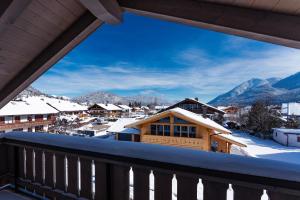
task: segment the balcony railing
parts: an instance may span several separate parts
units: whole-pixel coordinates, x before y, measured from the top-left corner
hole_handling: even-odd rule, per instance
[[[177,181],[177,200],[197,200],[197,187],[200,178],[203,185],[203,200],[225,200],[230,183],[234,191],[234,200],[259,200],[265,189],[271,200],[300,200],[300,166],[292,164],[261,159],[186,149],[148,144],[113,141],[98,139],[46,134],[18,133],[9,133],[1,135],[0,156],[0,184],[14,184],[16,191],[26,191],[42,197],[47,197],[51,199],[76,199],[80,197],[90,199],[128,200],[130,192],[129,170],[133,169],[133,200],[149,200],[149,175],[152,171],[154,175],[154,200],[172,200],[172,179],[175,173]]]

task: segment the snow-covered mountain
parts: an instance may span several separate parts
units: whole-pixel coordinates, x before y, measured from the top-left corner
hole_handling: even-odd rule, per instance
[[[264,79],[260,79],[254,78],[242,83],[228,92],[217,97],[208,103],[216,106],[221,105],[248,105],[258,100],[266,100],[272,103],[278,104],[280,103],[294,101],[300,101],[300,72],[283,79],[275,78]]]
[[[85,95],[73,98],[72,100],[79,103],[86,103],[90,104],[97,103],[108,103],[119,104],[119,103],[123,104],[127,104],[130,102],[141,102],[142,105],[153,104],[155,103],[160,105],[161,104],[166,104],[170,103],[166,100],[162,98],[154,96],[143,95],[129,96],[121,96],[106,92],[100,91],[96,91],[98,92],[93,92]]]
[[[17,97],[26,96],[34,96],[47,95],[45,94],[31,86],[29,86],[29,87],[22,91]]]
[[[289,90],[300,88],[300,72],[297,73],[288,77],[277,82],[273,85],[273,87],[286,89]]]

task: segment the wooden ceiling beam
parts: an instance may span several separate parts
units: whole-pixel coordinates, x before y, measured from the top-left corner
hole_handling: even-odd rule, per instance
[[[0,3],[0,36],[7,28],[9,26],[14,23],[16,19],[20,16],[24,9],[30,4],[31,0],[1,0]]]
[[[170,21],[182,23],[229,34],[245,37],[252,39],[268,42],[281,45],[300,49],[300,16],[295,15],[291,15],[269,11],[250,8],[244,8],[232,5],[226,5],[213,2],[208,2],[197,0],[126,0],[118,0],[121,7],[127,11],[146,16],[148,16]]]
[[[116,24],[121,22],[122,20],[122,10],[118,4],[116,0],[80,0],[81,4],[85,7],[93,14],[99,19],[107,23],[112,24]]]
[[[39,77],[71,50],[85,39],[89,35],[97,29],[103,22],[98,19],[92,14],[88,11],[84,14],[65,31],[59,36],[33,60],[25,67],[14,77],[1,89],[0,96],[0,108],[2,107],[26,88],[34,81]]]

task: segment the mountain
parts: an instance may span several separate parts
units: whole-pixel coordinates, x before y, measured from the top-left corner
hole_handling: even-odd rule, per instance
[[[297,73],[286,78],[279,81],[273,85],[273,86],[277,88],[281,88],[289,90],[300,88],[300,72]]]
[[[283,79],[276,78],[260,79],[254,78],[242,83],[228,92],[217,97],[208,103],[215,106],[224,105],[222,106],[231,105],[249,105],[259,100],[266,100],[271,103],[278,104],[285,102],[300,101],[300,72]]]
[[[31,86],[29,86],[29,87],[22,91],[17,97],[17,98],[23,96],[37,96],[44,95],[48,96],[47,95],[38,90]]]
[[[153,104],[155,103],[160,105],[165,104],[169,104],[169,102],[162,98],[154,96],[143,95],[129,96],[121,96],[106,92],[100,91],[96,91],[98,92],[93,92],[85,95],[73,98],[72,100],[79,103],[86,103],[86,102],[90,104],[97,103],[107,103],[120,104],[118,103],[125,104],[129,104],[129,102],[141,102],[143,106],[144,105]]]

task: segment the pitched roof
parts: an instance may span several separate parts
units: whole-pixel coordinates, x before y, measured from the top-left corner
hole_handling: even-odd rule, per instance
[[[86,106],[78,104],[79,103],[72,102],[68,100],[54,98],[44,97],[29,97],[24,99],[27,101],[33,102],[41,100],[48,104],[52,107],[61,112],[69,112],[84,111],[88,110]]]
[[[27,101],[11,101],[2,108],[0,110],[0,116],[5,116],[28,115],[47,114],[54,114],[58,113],[58,111],[50,106],[48,105],[44,102],[40,100],[40,101],[33,102]]]
[[[119,133],[136,134],[140,134],[140,130],[133,128],[126,128],[125,126],[129,124],[133,123],[137,120],[134,118],[119,118],[116,122],[115,121],[111,127],[107,129],[107,132],[115,133]]]
[[[225,112],[215,107],[205,103],[199,101],[195,99],[189,98],[187,98],[177,103],[162,110],[162,111],[178,107],[178,105],[186,101],[191,101],[195,103],[197,103],[203,105],[203,106],[211,109],[215,111],[216,112],[223,114],[225,114]]]
[[[177,107],[157,114],[149,117],[145,119],[133,123],[126,126],[124,126],[129,128],[131,127],[135,127],[148,122],[154,121],[163,117],[169,114],[172,114],[178,117],[183,117],[193,123],[212,129],[221,133],[230,133],[232,132],[212,120],[208,118],[205,118],[198,114],[188,111],[184,109],[180,108]]]
[[[117,106],[123,109],[130,110],[132,109],[132,108],[126,105],[119,105]]]
[[[123,110],[121,108],[113,104],[96,104],[106,110],[111,111],[118,111]]]

